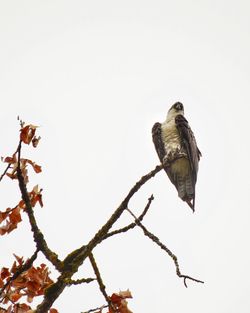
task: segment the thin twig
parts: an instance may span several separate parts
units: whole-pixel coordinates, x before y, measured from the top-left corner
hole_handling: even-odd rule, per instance
[[[174,262],[176,268],[176,272],[177,276],[184,279],[184,283],[185,287],[187,287],[186,280],[188,279],[194,281],[198,283],[204,283],[204,281],[199,280],[187,275],[184,275],[181,273],[178,261],[177,256],[173,254],[171,250],[168,248],[162,243],[161,242],[158,237],[157,237],[149,231],[147,229],[139,220],[130,209],[127,208],[127,211],[132,215],[135,220],[135,222],[143,231],[145,236],[149,237],[153,242],[154,242],[170,256]]]
[[[0,177],[0,183],[2,181],[3,177],[4,177],[11,166],[13,164],[9,163],[3,173]],[[12,157],[14,157],[17,153],[20,147],[20,141],[18,145],[18,146],[15,152],[13,153]]]
[[[134,228],[134,227],[138,225],[134,222],[135,223],[130,223],[130,224],[124,227],[114,231],[110,232],[105,236],[104,235],[104,239],[106,239],[114,235],[120,234],[128,231],[129,230]],[[141,214],[138,218],[139,221],[142,221],[149,209],[151,204],[154,199],[153,195],[151,195],[150,198],[149,198],[146,206]]]
[[[103,309],[108,307],[108,305],[103,305],[103,306],[95,308],[96,309],[91,309],[87,311],[83,312],[80,313],[87,313],[96,312],[96,313],[101,311]]]
[[[28,213],[29,220],[33,234],[34,240],[36,244],[38,250],[42,251],[45,256],[55,267],[58,271],[60,271],[62,267],[62,263],[58,258],[58,257],[55,253],[50,250],[44,238],[44,236],[38,227],[37,224],[34,214],[30,199],[28,193],[20,165],[22,143],[20,139],[19,145],[17,150],[18,156],[17,173],[17,177],[19,182],[19,186],[22,196],[23,201],[25,202],[27,215]]]
[[[2,181],[3,177],[4,177],[11,166],[11,164],[9,163],[2,175],[0,177],[0,181]]]

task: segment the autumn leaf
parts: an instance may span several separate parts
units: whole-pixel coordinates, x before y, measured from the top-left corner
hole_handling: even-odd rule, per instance
[[[12,224],[17,224],[22,221],[21,215],[20,212],[20,207],[17,206],[9,215],[9,219]]]
[[[35,297],[42,295],[44,295],[45,289],[53,283],[53,280],[49,276],[50,272],[46,264],[41,264],[37,267],[32,266],[27,270],[19,274],[19,275],[15,280],[11,279],[15,274],[24,264],[23,258],[16,255],[14,255],[16,259],[13,264],[11,270],[5,267],[1,269],[0,276],[0,286],[4,286],[5,282],[8,282],[8,288],[6,293],[2,294],[2,303],[7,304],[10,300],[13,305],[10,312],[25,312],[30,310],[30,306],[26,305],[26,304],[22,306],[22,311],[15,311],[14,308],[15,308],[13,303],[19,305],[18,301],[24,296],[27,297],[27,302],[32,302]],[[55,312],[57,312],[54,308]]]
[[[10,164],[15,164],[17,161],[15,153],[12,157],[8,157],[8,156],[4,158],[4,162]]]
[[[4,285],[4,282],[0,277],[0,287],[1,289]]]
[[[36,148],[41,138],[40,136],[38,137],[34,136],[34,138],[32,140],[32,144],[34,148]]]
[[[7,210],[4,212],[0,212],[0,223],[6,219],[8,215],[9,214]]]
[[[29,193],[30,199],[30,201],[33,208],[35,206],[37,202],[39,203],[41,207],[43,207],[42,194],[41,195],[42,189],[37,188],[39,187],[37,186],[39,185],[34,186],[32,191]]]
[[[21,134],[20,132],[20,138],[22,142],[26,144],[30,144],[30,143],[35,135],[36,130],[37,126],[31,125],[31,124],[24,127],[20,130]]]
[[[3,280],[10,276],[11,275],[8,268],[4,267],[1,269],[1,271],[0,275],[2,280]]]
[[[22,294],[18,293],[12,293],[9,297],[9,299],[13,302],[17,302],[22,296]]]
[[[21,159],[22,161],[27,163],[31,165],[36,173],[40,173],[42,171],[41,166],[38,165],[34,162],[28,159]]]
[[[22,220],[20,212],[21,207],[17,206],[13,209],[7,208],[5,212],[0,212],[0,223],[4,221],[5,219],[5,225],[1,226],[0,229],[0,235],[3,235],[12,231],[17,228],[17,224],[22,221]]]
[[[124,291],[120,291],[119,293],[113,293],[111,297],[110,296],[110,301],[111,301],[117,313],[132,313],[132,311],[128,308],[126,298],[132,298],[132,295],[130,291],[128,290]],[[115,312],[111,306],[108,313],[115,313]]]

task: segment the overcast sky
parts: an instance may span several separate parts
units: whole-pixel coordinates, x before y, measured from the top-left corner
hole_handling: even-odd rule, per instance
[[[130,302],[130,308],[135,313],[169,312],[216,313],[250,313],[249,287],[250,263],[249,240],[250,236],[249,175],[249,149],[250,17],[250,1],[211,0],[201,1],[149,1],[145,0],[65,1],[14,0],[0,2],[0,134],[0,155],[11,155],[18,141],[18,128],[17,115],[27,122],[40,126],[41,144],[34,152],[24,148],[25,155],[43,166],[43,173],[31,177],[30,188],[38,183],[44,190],[44,208],[35,210],[39,225],[44,232],[49,245],[62,259],[72,250],[87,242],[112,213],[136,181],[159,163],[151,138],[151,128],[155,121],[164,122],[169,107],[178,100],[184,104],[186,116],[194,132],[202,155],[197,185],[196,211],[193,215],[190,208],[177,197],[177,192],[162,171],[144,187],[131,203],[130,208],[138,216],[153,192],[155,200],[143,223],[177,255],[183,273],[205,281],[204,285],[190,282],[187,290],[176,275],[172,260],[150,241],[137,229],[125,235],[110,239],[94,251],[109,294],[129,287],[134,297]],[[104,301],[95,283],[87,286],[72,287],[64,292],[54,306],[62,313],[79,312],[101,305]],[[27,257],[33,253],[34,247],[26,217],[18,229],[1,240],[1,266],[10,266],[13,261],[12,253]],[[16,183],[6,179],[0,184],[1,210],[16,205],[20,198]],[[93,275],[87,263],[76,277],[87,277]],[[131,218],[125,213],[118,226],[131,222]]]

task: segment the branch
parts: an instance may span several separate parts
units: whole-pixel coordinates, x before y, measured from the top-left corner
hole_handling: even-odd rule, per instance
[[[17,177],[19,182],[19,186],[22,196],[23,201],[25,202],[27,215],[28,213],[29,220],[33,234],[34,240],[36,244],[38,250],[42,251],[46,258],[54,265],[56,269],[60,271],[62,266],[61,262],[56,254],[50,250],[44,238],[44,236],[38,227],[37,224],[34,214],[30,199],[28,193],[20,165],[21,151],[22,142],[20,141],[17,150],[18,156],[17,173]]]
[[[3,178],[11,166],[11,164],[9,163],[6,168],[2,175],[0,177],[0,182],[1,182]]]
[[[108,304],[111,305],[111,302],[108,295],[107,294],[105,288],[106,290],[106,288],[101,277],[100,272],[96,263],[94,256],[93,257],[92,251],[89,255],[89,259],[90,261],[96,276],[97,281],[99,285],[100,290]]]
[[[65,272],[62,268],[62,273],[54,284],[47,288],[44,298],[41,304],[36,308],[36,313],[42,313],[47,312],[54,302],[60,295],[62,293],[66,286],[65,280],[70,279],[78,270],[78,269],[96,246],[105,239],[105,237],[113,225],[119,218],[126,208],[130,200],[137,191],[150,179],[155,176],[158,172],[162,170],[163,166],[161,165],[157,165],[154,170],[143,176],[141,178],[132,188],[129,192],[126,197],[108,220],[94,236],[89,242],[86,246],[83,246],[68,255],[62,263],[65,264],[65,261],[70,259],[70,265]],[[74,253],[74,258],[71,257]]]
[[[97,279],[95,278],[81,278],[83,279],[71,280],[71,279],[67,281],[66,280],[66,284],[69,286],[72,285],[77,285],[85,283],[89,283],[94,281]]]
[[[83,312],[80,313],[86,313],[97,312],[95,313],[101,312],[101,310],[108,307],[108,305],[103,305],[103,306],[95,308],[96,309],[91,309],[87,311]]]
[[[181,273],[178,261],[177,256],[173,254],[171,250],[168,248],[162,243],[161,242],[158,237],[157,237],[146,229],[146,228],[133,213],[132,211],[127,208],[127,211],[132,215],[135,220],[135,222],[143,231],[145,236],[149,237],[153,242],[154,242],[170,256],[174,262],[176,268],[176,272],[177,276],[184,279],[184,284],[186,288],[187,286],[186,280],[188,279],[194,281],[198,283],[203,283],[205,282],[194,278],[187,275],[184,275]]]
[[[2,181],[3,177],[4,177],[11,166],[13,164],[9,163],[3,173],[0,177],[0,183]],[[12,157],[14,157],[17,153],[19,149],[20,143],[20,141],[16,150],[13,154]]]
[[[134,222],[120,229],[116,230],[113,231],[108,233],[103,239],[106,239],[114,235],[120,234],[128,231],[129,230],[134,228],[134,227],[138,225]],[[138,218],[139,221],[142,221],[144,217],[148,211],[152,202],[154,199],[154,198],[152,194],[148,200],[148,202],[142,213]]]

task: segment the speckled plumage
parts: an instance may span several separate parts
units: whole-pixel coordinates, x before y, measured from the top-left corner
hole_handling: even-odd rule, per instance
[[[195,138],[191,129],[187,121],[184,116],[184,110],[183,106],[179,101],[170,108],[166,119],[162,124],[158,123],[154,124],[152,131],[153,140],[157,153],[170,180],[175,186],[178,192],[178,196],[190,206],[193,211],[195,207],[195,187],[197,178],[198,164],[201,154],[196,144]]]

